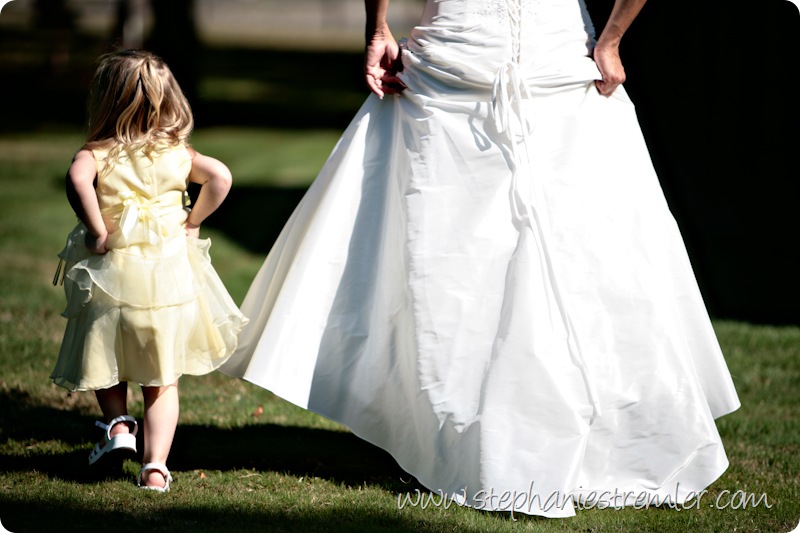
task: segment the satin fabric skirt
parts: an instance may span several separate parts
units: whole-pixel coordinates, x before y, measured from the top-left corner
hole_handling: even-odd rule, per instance
[[[386,450],[425,486],[475,508],[552,516],[573,516],[573,503],[606,497],[605,505],[634,505],[637,497],[681,502],[717,479],[729,464],[713,420],[740,405],[700,294],[680,234],[659,185],[631,103],[622,87],[609,99],[598,94],[593,83],[600,75],[589,56],[594,32],[584,6],[574,0],[510,1],[432,0],[403,50],[405,90],[401,96],[368,97],[285,227],[248,292],[241,310],[251,318],[240,339],[240,347],[222,370],[266,388],[289,401],[346,425],[357,435]]]

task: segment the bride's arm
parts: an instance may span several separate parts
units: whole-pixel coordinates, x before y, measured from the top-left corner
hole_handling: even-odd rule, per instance
[[[625,72],[619,54],[619,47],[622,37],[645,4],[646,0],[616,0],[614,6],[604,29],[599,37],[593,53],[594,59],[602,76],[602,80],[597,80],[596,85],[600,93],[609,97],[619,85],[625,81]]]
[[[381,98],[386,94],[398,93],[404,89],[403,84],[395,74],[403,69],[399,54],[399,48],[391,33],[387,21],[387,16],[389,0],[365,0],[366,20],[366,26],[365,37],[366,41],[365,64],[365,74],[366,82],[371,91]]]

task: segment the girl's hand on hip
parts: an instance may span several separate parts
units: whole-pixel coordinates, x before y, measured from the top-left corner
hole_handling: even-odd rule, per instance
[[[86,248],[92,253],[97,254],[105,254],[108,250],[106,246],[108,235],[107,233],[100,236],[96,236],[91,233],[92,232],[86,231],[84,240]]]
[[[187,238],[199,239],[199,232],[200,226],[198,225],[191,224],[187,222],[185,226]]]

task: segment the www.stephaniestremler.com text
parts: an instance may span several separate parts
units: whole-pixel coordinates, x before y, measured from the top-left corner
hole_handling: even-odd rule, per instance
[[[454,503],[463,502],[478,510],[510,511],[513,517],[514,512],[531,513],[535,511],[546,512],[556,509],[563,509],[570,505],[577,509],[608,508],[621,509],[625,507],[639,509],[654,507],[665,507],[680,511],[700,508],[706,506],[720,510],[729,509],[735,510],[758,507],[762,505],[768,509],[772,507],[765,492],[759,495],[739,490],[723,490],[713,496],[706,490],[688,492],[685,498],[678,498],[680,483],[676,483],[674,494],[657,494],[646,491],[621,491],[620,489],[592,491],[578,495],[556,491],[546,494],[540,494],[534,490],[534,485],[532,481],[528,491],[497,491],[490,489],[477,491],[469,503],[467,488],[453,494],[425,492],[418,490],[398,494],[397,506],[399,510],[407,506],[425,508],[429,506],[448,508]]]

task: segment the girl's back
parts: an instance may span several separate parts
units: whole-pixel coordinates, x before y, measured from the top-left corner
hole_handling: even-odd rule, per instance
[[[100,209],[109,232],[107,248],[117,250],[128,247],[132,253],[142,252],[148,255],[159,254],[168,251],[170,241],[179,238],[185,240],[186,198],[187,181],[192,167],[192,157],[184,144],[172,147],[166,146],[158,148],[148,155],[143,148],[129,148],[121,150],[116,161],[109,161],[109,150],[97,149],[91,150],[98,165],[96,192]]]

